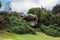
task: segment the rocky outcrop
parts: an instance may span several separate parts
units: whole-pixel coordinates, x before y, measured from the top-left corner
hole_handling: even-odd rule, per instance
[[[24,21],[25,19],[30,26],[34,26],[38,24],[37,23],[38,20],[36,15],[28,14],[26,14],[24,18]]]
[[[26,19],[26,21],[30,26],[34,26],[37,25],[37,20],[38,22],[37,16],[32,14],[19,14],[19,16],[23,18],[25,21]]]
[[[6,28],[7,24],[7,22],[4,16],[5,15],[0,15],[0,30],[2,30]]]

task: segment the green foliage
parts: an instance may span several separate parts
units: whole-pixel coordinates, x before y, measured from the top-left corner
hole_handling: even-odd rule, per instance
[[[31,8],[30,10],[29,8],[28,14],[37,14],[35,15],[40,16],[41,11],[40,10],[42,9],[38,8]]]
[[[56,36],[60,36],[60,13],[55,15],[50,12],[46,11],[48,12],[46,13],[41,14],[40,20],[41,24],[44,24],[42,25],[41,25],[40,29],[42,29],[42,33],[43,32],[49,35]]]
[[[43,32],[49,35],[56,36],[60,36],[60,27],[56,24],[52,25],[46,26],[45,25],[41,25],[41,28]]]
[[[8,32],[11,32],[19,34],[22,33],[20,34],[24,34],[28,33],[35,34],[35,33],[34,29],[29,26],[24,20],[20,18],[20,19],[16,17],[12,16],[11,18],[10,16],[10,25],[7,29]]]
[[[52,11],[53,11],[53,13],[50,10],[47,10],[45,8],[32,8],[28,11],[28,14],[34,14],[37,15],[38,18],[37,26],[36,27],[40,27],[40,28],[45,33],[49,35],[53,35],[53,36],[60,36],[60,9],[59,8],[60,8],[60,5],[54,7]],[[25,34],[25,33],[32,33],[32,34],[35,34],[35,32],[33,28],[30,27],[22,18],[19,19],[19,17],[17,17],[18,15],[17,12],[12,12],[12,13],[10,17],[8,16],[8,14],[6,13],[4,14],[4,12],[1,12],[0,15],[3,15],[4,14],[4,16],[7,21],[9,25],[8,25],[7,31],[9,31],[9,32],[17,33],[20,34],[21,33]],[[31,19],[31,16],[30,16],[27,18],[28,20],[32,20],[33,18]],[[53,14],[55,13],[56,15]],[[1,14],[1,13],[3,13]],[[57,13],[57,14],[56,13]],[[29,18],[30,18],[30,19]]]
[[[14,15],[17,15],[17,11],[16,13],[15,11],[11,13],[12,17]]]
[[[60,12],[58,15],[57,13],[54,17],[54,21],[53,21],[56,25],[57,23],[59,27],[60,25]]]
[[[51,13],[44,13],[46,14],[42,14],[40,18],[41,25],[42,24],[43,24],[47,26],[51,24],[53,24],[52,15]]]
[[[28,34],[23,35],[19,34],[18,35],[14,33],[5,32],[2,36],[0,33],[0,40],[60,40],[60,37],[55,37],[49,36],[41,32],[35,32],[38,34],[34,35]]]

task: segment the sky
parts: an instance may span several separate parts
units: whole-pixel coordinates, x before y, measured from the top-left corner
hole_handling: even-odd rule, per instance
[[[4,10],[6,6],[7,1],[8,2],[12,2],[10,4],[10,6],[12,10],[13,11],[20,12],[24,12],[25,13],[31,8],[39,7],[43,6],[45,8],[49,10],[53,10],[52,9],[56,4],[60,4],[60,0],[0,0],[2,3],[2,8],[0,10]]]

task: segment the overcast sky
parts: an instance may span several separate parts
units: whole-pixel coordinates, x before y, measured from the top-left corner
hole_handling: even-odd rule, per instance
[[[0,10],[4,10],[6,3],[7,2],[11,1],[10,2],[12,3],[10,4],[13,11],[22,12],[27,12],[30,8],[39,7],[43,6],[45,8],[51,10],[56,4],[60,4],[60,0],[4,0],[0,0],[2,3],[3,4],[1,9]]]

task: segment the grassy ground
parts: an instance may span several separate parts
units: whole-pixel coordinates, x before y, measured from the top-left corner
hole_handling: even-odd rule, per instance
[[[46,35],[45,34],[41,32],[37,32],[37,35],[27,34],[23,35],[25,34],[21,34],[17,35],[19,34],[7,33],[8,32],[1,34],[0,35],[0,40],[60,40],[60,38],[58,37],[53,37]]]

